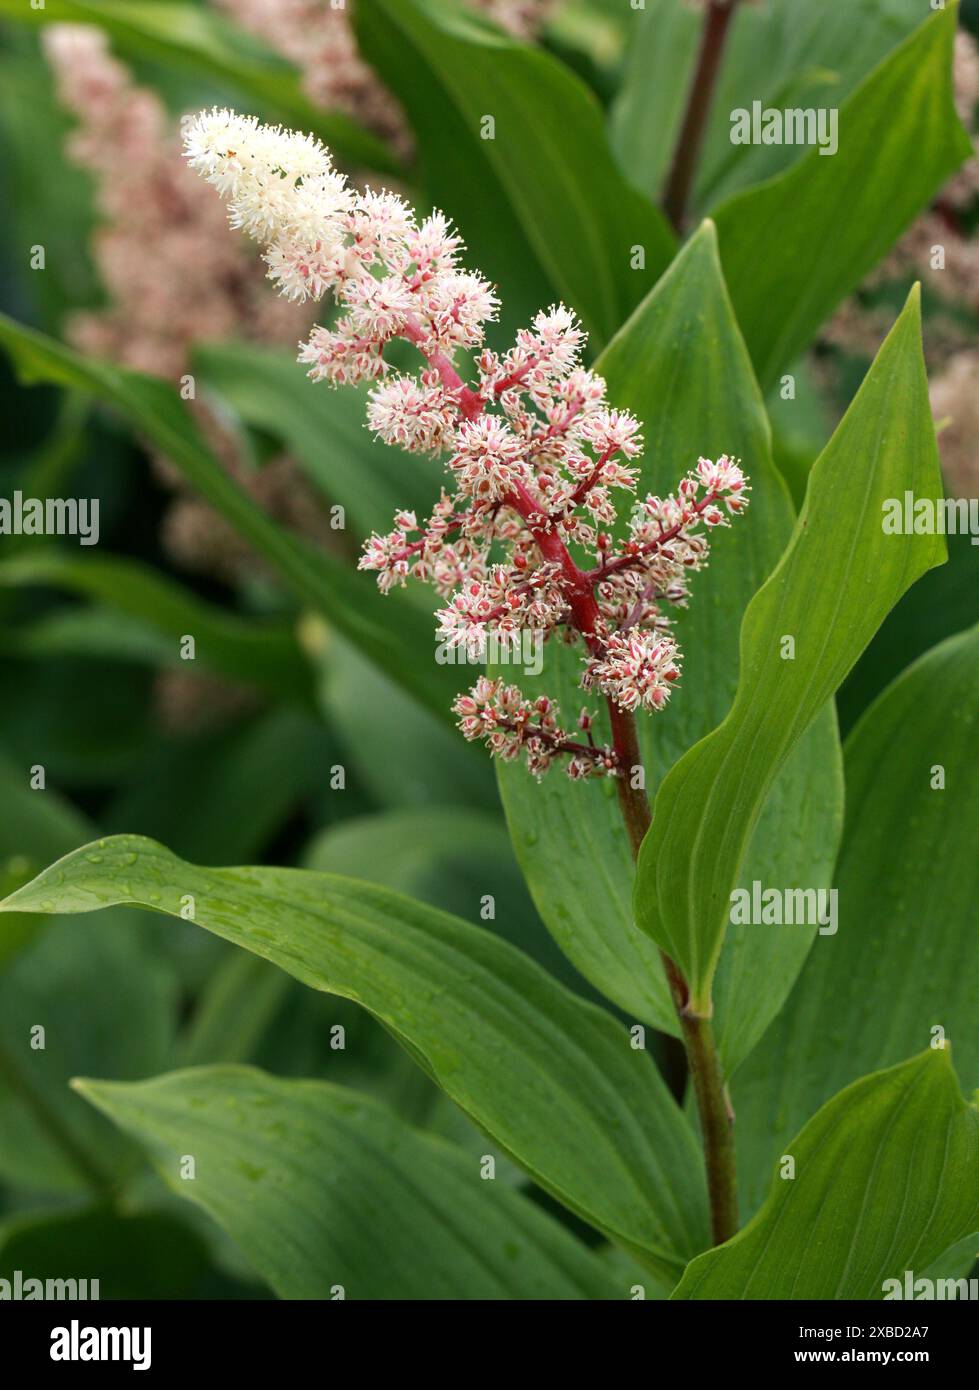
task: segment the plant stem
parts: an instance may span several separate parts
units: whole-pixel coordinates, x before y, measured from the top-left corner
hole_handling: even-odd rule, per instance
[[[681,127],[663,198],[663,208],[677,234],[684,230],[689,196],[706,126],[706,122],[731,19],[737,0],[709,0],[698,56]]]
[[[732,1238],[738,1228],[738,1214],[732,1113],[725,1094],[710,1019],[688,1013],[689,988],[678,966],[664,951],[660,953],[681,1029],[701,1125],[714,1245]],[[633,770],[642,767],[635,717],[608,701],[615,750],[619,758],[620,771],[616,781],[620,807],[630,840],[634,859],[638,857],[639,849],[652,821],[649,802],[643,785],[632,785],[645,779],[633,777]]]

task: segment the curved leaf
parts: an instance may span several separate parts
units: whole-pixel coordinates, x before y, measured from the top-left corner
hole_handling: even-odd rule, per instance
[[[763,388],[787,370],[839,302],[863,279],[946,180],[972,153],[972,145],[956,116],[952,93],[951,62],[958,7],[953,4],[930,17],[868,77],[838,111],[838,151],[829,157],[814,148],[789,171],[730,199],[715,210],[723,265],[737,316]],[[813,247],[833,248],[831,254],[812,255]]]
[[[447,1143],[408,1127],[383,1105],[352,1090],[318,1081],[282,1080],[248,1067],[212,1067],[174,1073],[132,1085],[84,1080],[74,1087],[148,1150],[168,1187],[205,1208],[234,1240],[281,1298],[328,1299],[341,1292],[346,1299],[605,1299],[627,1296],[600,1262],[554,1220],[511,1187],[481,1178],[479,1163]],[[183,1180],[181,1173],[187,1154],[195,1160],[194,1180]]]
[[[951,1245],[974,1230],[979,1219],[979,1191],[975,1182],[979,1155],[979,1113],[963,1102],[947,1050],[936,1049],[854,1083],[823,1107],[787,1147],[796,1164],[793,1178],[776,1174],[770,1197],[751,1223],[728,1243],[699,1257],[690,1266],[672,1297],[680,1299],[882,1299],[885,1279],[898,1279],[903,1290],[905,1271],[921,1273]]]
[[[979,626],[935,647],[891,685],[865,715],[846,743],[847,819],[836,879],[839,895],[839,932],[818,940],[782,1014],[732,1084],[746,1210],[760,1200],[759,1180],[795,1128],[833,1093],[866,1072],[888,1065],[929,1042],[937,1025],[951,1041],[955,1060],[967,1091],[979,1086],[979,1040],[974,1021],[979,982],[975,905],[979,895],[979,860],[974,849],[979,815],[979,784],[974,774],[975,694],[979,686]]]
[[[917,497],[942,497],[936,446],[921,352],[919,295],[914,291],[847,413],[811,473],[806,501],[791,541],[775,573],[750,602],[742,623],[740,681],[733,707],[721,726],[682,757],[661,785],[654,808],[653,825],[641,848],[635,903],[638,922],[679,964],[691,985],[691,1006],[701,1014],[710,1014],[712,981],[742,863],[767,795],[790,752],[856,660],[891,607],[918,576],[945,558],[941,535],[890,535],[883,532],[884,503],[909,489]]]
[[[631,1048],[627,1030],[602,1011],[576,998],[529,959],[493,935],[385,889],[333,875],[277,868],[207,869],[186,864],[149,839],[119,835],[70,854],[1,904],[0,911],[74,912],[127,902],[176,916],[191,912],[198,925],[269,960],[311,987],[353,999],[379,1018],[458,1105],[544,1187],[587,1220],[612,1235],[669,1275],[683,1258],[706,1245],[702,1163],[694,1135],[646,1053]]]

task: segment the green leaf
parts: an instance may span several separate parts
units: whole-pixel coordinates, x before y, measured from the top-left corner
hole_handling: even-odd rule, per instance
[[[692,194],[694,209],[704,210],[720,198],[779,173],[801,156],[799,147],[785,144],[733,145],[731,112],[760,100],[762,108],[837,107],[863,78],[920,23],[925,9],[920,0],[861,0],[860,4],[840,4],[838,0],[767,0],[763,6],[740,5],[735,8],[710,108]],[[672,0],[646,0],[644,11],[632,14],[633,28],[623,80],[611,114],[613,145],[628,173],[653,199],[659,196],[679,134],[704,22],[703,13]]]
[[[702,1163],[693,1133],[646,1053],[631,1048],[627,1030],[604,1012],[576,998],[521,953],[491,934],[382,888],[333,875],[273,868],[205,870],[183,862],[152,841],[120,835],[72,853],[0,905],[1,911],[73,912],[122,903],[139,904],[174,916],[191,909],[198,925],[279,965],[308,986],[353,999],[379,1018],[454,1101],[542,1186],[576,1212],[668,1274],[706,1243]]]
[[[340,560],[282,529],[230,478],[210,452],[175,390],[166,381],[82,357],[58,342],[0,315],[0,344],[8,351],[25,383],[44,381],[89,392],[120,410],[139,431],[158,445],[200,493],[276,568],[299,600],[320,610],[370,657],[445,720],[457,686],[452,670],[424,657],[434,651],[434,621],[415,605],[394,594],[381,598],[371,580]]]
[[[580,80],[549,54],[518,42],[464,11],[436,6],[428,0],[358,0],[354,22],[362,51],[407,109],[418,142],[424,187],[434,202],[459,221],[472,264],[502,287],[504,329],[511,332],[557,296],[578,312],[596,350],[607,341],[669,262],[674,245],[664,219],[621,175],[608,148],[597,101]],[[644,248],[645,269],[631,268],[635,247]],[[483,122],[488,115],[496,122],[491,137]]]
[[[975,1229],[979,1216],[975,1174],[979,1156],[979,1113],[963,1102],[948,1051],[936,1049],[855,1082],[824,1106],[792,1141],[786,1151],[796,1162],[792,1180],[776,1174],[769,1198],[750,1225],[724,1245],[695,1259],[672,1297],[682,1299],[881,1299],[888,1279],[898,1279],[903,1289],[905,1271],[921,1272],[951,1245]]]
[[[837,873],[839,920],[837,935],[819,937],[784,1011],[733,1083],[744,1199],[749,1212],[760,1196],[759,1176],[783,1149],[788,1136],[825,1100],[863,1073],[889,1065],[930,1042],[936,1025],[945,1029],[967,1092],[979,1085],[979,1041],[975,1026],[975,1002],[979,992],[979,957],[975,949],[975,904],[979,895],[979,861],[975,853],[975,828],[979,821],[979,784],[974,776],[975,692],[979,685],[979,626],[934,648],[894,682],[865,715],[846,742],[847,819]],[[933,788],[939,766],[944,770],[944,789]]]
[[[438,498],[445,474],[436,460],[411,454],[376,441],[365,427],[367,386],[330,390],[310,381],[293,354],[237,342],[197,348],[193,359],[205,382],[218,392],[248,426],[263,430],[281,441],[328,500],[343,505],[356,538],[390,530],[394,513],[406,507],[428,515]]]
[[[951,60],[958,9],[952,4],[926,21],[880,65],[839,109],[839,150],[829,158],[814,149],[787,172],[728,200],[715,211],[724,269],[734,306],[763,389],[785,372],[839,302],[863,279],[947,178],[972,152],[972,145],[957,118],[952,97]],[[832,248],[832,254],[812,255],[812,247]]]
[[[265,116],[319,136],[340,158],[392,173],[400,170],[398,160],[384,143],[340,111],[325,111],[305,98],[296,69],[220,15],[195,4],[155,0],[46,0],[41,8],[13,0],[0,0],[0,15],[8,20],[43,24],[59,22],[92,24],[106,32],[119,50],[128,55],[148,59],[217,80],[260,109]]]
[[[695,578],[690,611],[678,613],[677,632],[684,655],[684,681],[666,712],[639,720],[649,792],[680,756],[724,719],[736,692],[738,665],[737,629],[748,602],[775,565],[791,532],[793,514],[785,486],[772,464],[765,411],[721,276],[713,227],[705,223],[601,357],[596,367],[608,379],[610,399],[642,418],[647,445],[639,492],[668,493],[700,454],[739,453],[752,480],[752,507],[728,530],[716,535],[710,567]],[[567,955],[590,981],[634,1017],[676,1034],[678,1027],[656,946],[633,924],[631,898],[634,870],[612,783],[574,784],[555,770],[538,786],[521,765],[501,764],[497,771],[514,845],[541,916]],[[745,875],[828,885],[842,821],[840,754],[831,711],[827,710],[775,786],[750,851]],[[750,927],[731,934],[730,970],[721,991],[720,1046],[728,1068],[745,1055],[777,1011],[803,962],[811,933],[765,940]],[[519,683],[552,694],[569,718],[586,700],[579,688],[580,662],[571,650],[553,643],[540,681]]]
[[[252,1068],[216,1067],[174,1073],[133,1085],[84,1080],[75,1087],[148,1150],[165,1181],[175,1191],[201,1205],[235,1241],[280,1298],[330,1299],[340,1286],[346,1299],[507,1299],[609,1299],[625,1295],[599,1261],[532,1202],[502,1184],[481,1179],[479,1165],[448,1144],[409,1128],[384,1106],[352,1090],[317,1081],[281,1080]],[[181,1164],[188,1153],[195,1159],[194,1182],[181,1180]]]
[[[914,290],[848,411],[811,473],[805,505],[779,567],[749,604],[742,623],[739,689],[732,709],[720,727],[685,754],[662,782],[654,808],[653,824],[640,852],[635,905],[638,922],[678,964],[691,985],[691,1005],[698,1014],[710,1014],[712,981],[745,854],[770,788],[793,748],[850,669],[891,607],[918,576],[945,558],[943,537],[885,535],[883,525],[885,501],[912,491],[916,497],[941,498],[942,492],[921,349],[919,295]],[[784,657],[786,636],[795,640],[791,659]]]
[[[531,900],[500,816],[462,806],[418,806],[347,819],[321,833],[308,847],[303,861],[306,868],[359,878],[390,888],[479,925],[487,895],[492,898],[493,917],[487,921],[488,928],[522,950],[573,989],[580,991],[584,982],[544,930]]]
[[[195,637],[195,659],[206,669],[311,707],[313,700],[313,673],[289,626],[280,621],[243,618],[204,601],[175,582],[136,561],[124,557],[85,555],[77,557],[46,547],[38,553],[25,553],[0,562],[0,586],[20,587],[38,585],[64,588],[93,597],[165,637],[173,665],[180,664],[180,641],[186,633]]]

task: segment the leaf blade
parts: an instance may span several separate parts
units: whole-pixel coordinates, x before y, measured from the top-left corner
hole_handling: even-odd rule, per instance
[[[281,1298],[329,1298],[338,1284],[347,1298],[373,1299],[466,1297],[471,1298],[615,1298],[616,1282],[581,1244],[518,1192],[480,1177],[478,1165],[450,1144],[408,1127],[383,1105],[358,1092],[321,1081],[282,1080],[250,1067],[218,1066],[172,1073],[133,1085],[84,1080],[74,1088],[149,1150],[169,1187],[203,1207],[231,1235]],[[181,1155],[195,1155],[195,1182],[180,1181]]]
[[[557,1198],[670,1275],[683,1254],[707,1244],[701,1158],[692,1132],[646,1053],[631,1050],[627,1031],[601,1010],[578,999],[518,951],[491,934],[385,889],[332,875],[285,869],[206,869],[186,864],[155,843],[136,836],[116,836],[70,854],[0,905],[0,911],[84,911],[119,903],[137,903],[179,917],[190,900],[196,924],[275,963],[310,987],[349,997],[378,1017],[466,1113]]]
[[[734,305],[763,389],[788,369],[835,307],[878,261],[951,173],[972,154],[971,144],[956,116],[951,86],[951,57],[958,11],[951,5],[931,16],[874,71],[839,110],[840,148],[833,157],[823,157],[817,148],[787,172],[730,199],[715,210],[723,262]],[[813,258],[806,250],[816,244],[833,245],[834,255]],[[788,311],[772,312],[772,305],[790,305]],[[909,147],[917,153],[912,165],[906,157]]]
[[[979,1114],[962,1100],[947,1051],[936,1049],[854,1083],[824,1106],[789,1145],[797,1173],[791,1181],[776,1176],[769,1199],[753,1221],[728,1243],[695,1259],[672,1297],[679,1299],[699,1298],[880,1299],[885,1279],[903,1279],[906,1270],[923,1270],[952,1244],[974,1230],[979,1212],[974,1175],[979,1156]]]
[[[979,1043],[974,1025],[974,1002],[979,989],[979,962],[974,946],[974,906],[979,888],[979,870],[974,851],[974,828],[979,818],[979,789],[971,772],[974,692],[979,682],[979,626],[935,646],[892,683],[865,714],[846,742],[847,818],[836,878],[839,901],[839,932],[818,940],[785,1009],[732,1084],[746,1210],[751,1211],[761,1196],[756,1177],[783,1148],[788,1137],[821,1103],[865,1072],[889,1066],[930,1040],[936,1023],[950,1041],[966,1091],[979,1086]],[[933,788],[934,768],[943,768],[945,789]]]
[[[735,703],[723,723],[679,760],[659,789],[651,830],[641,848],[635,898],[637,922],[676,960],[691,984],[691,1006],[699,1013],[710,1014],[711,986],[735,884],[765,796],[789,752],[857,659],[891,606],[918,576],[945,558],[941,535],[885,536],[882,521],[884,503],[909,488],[917,496],[941,497],[936,447],[921,353],[919,296],[914,290],[843,421],[813,469],[803,510],[781,563],[747,608],[741,630],[741,675]],[[798,658],[782,659],[782,637],[791,635],[799,647]],[[851,458],[870,458],[862,473],[852,469]],[[903,418],[895,418],[894,401],[902,403]]]

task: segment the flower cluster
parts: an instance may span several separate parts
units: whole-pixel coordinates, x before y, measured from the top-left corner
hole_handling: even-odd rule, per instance
[[[72,161],[93,175],[98,210],[102,219],[92,244],[98,270],[110,302],[109,308],[73,316],[68,334],[82,350],[173,380],[188,370],[188,348],[193,342],[242,335],[265,341],[291,342],[306,327],[302,310],[272,295],[239,239],[228,233],[220,209],[182,161],[176,129],[157,94],[136,84],[128,70],[110,54],[105,34],[95,26],[57,23],[44,28],[44,53],[55,75],[60,102],[77,118],[67,146]]]
[[[385,591],[414,577],[432,585],[444,602],[438,616],[440,638],[477,653],[488,636],[528,629],[582,644],[582,688],[600,693],[618,711],[662,710],[681,669],[667,609],[686,604],[689,576],[707,563],[709,534],[747,506],[747,479],[733,458],[700,459],[672,496],[636,495],[642,440],[638,419],[606,401],[606,382],[583,365],[584,332],[563,304],[540,312],[506,352],[486,347],[485,330],[498,311],[493,287],[461,266],[461,240],[440,212],[420,220],[400,198],[387,192],[355,193],[334,170],[327,151],[310,139],[217,109],[197,117],[186,137],[188,159],[228,198],[231,219],[263,243],[270,274],[286,295],[317,298],[330,289],[342,313],[331,328],[316,328],[299,354],[313,378],[334,384],[370,381],[368,425],[380,439],[409,451],[443,455],[450,483],[427,519],[399,512],[390,533],[369,538],[361,562]],[[485,738],[493,752],[510,759],[522,750],[536,774],[564,754],[571,777],[620,771],[618,751],[595,744],[587,712],[578,721],[587,738],[575,740],[558,723],[559,711],[547,697],[528,702],[516,687],[483,679],[455,705],[466,738]],[[384,348],[396,338],[415,345],[423,361],[416,376],[394,371],[385,359]],[[454,361],[461,348],[474,357],[473,380],[465,383]]]

